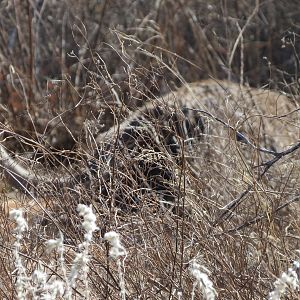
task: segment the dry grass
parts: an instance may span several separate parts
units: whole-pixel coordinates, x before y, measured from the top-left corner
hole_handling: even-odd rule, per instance
[[[173,208],[161,206],[155,194],[143,194],[135,180],[131,161],[120,153],[114,153],[116,160],[123,163],[122,174],[112,174],[108,194],[102,195],[97,176],[90,185],[79,184],[73,189],[40,183],[33,196],[15,192],[8,183],[1,190],[0,298],[16,299],[12,228],[14,224],[8,218],[9,208],[22,207],[29,222],[29,229],[22,240],[21,257],[29,276],[39,265],[52,279],[63,276],[55,253],[45,252],[45,241],[58,237],[60,231],[64,235],[66,268],[69,270],[79,243],[83,241],[83,230],[76,208],[79,203],[92,204],[99,228],[91,244],[88,280],[91,299],[121,299],[118,264],[109,257],[109,246],[103,235],[112,230],[119,233],[127,254],[124,263],[126,299],[188,299],[192,297],[194,279],[189,269],[194,259],[207,269],[220,299],[265,299],[273,287],[273,281],[290,266],[291,261],[299,259],[299,152],[297,148],[274,161],[273,156],[236,141],[235,129],[246,135],[255,146],[278,151],[289,149],[299,141],[299,88],[298,75],[299,29],[297,25],[299,12],[296,2],[272,1],[261,3],[257,1],[146,1],[50,1],[2,1],[0,9],[0,80],[1,128],[4,133],[6,147],[21,157],[24,164],[35,170],[47,171],[47,176],[75,175],[93,155],[97,136],[111,127],[127,119],[131,112],[151,99],[158,102],[171,97],[183,99],[195,108],[195,98],[199,108],[221,118],[228,126],[202,115],[208,135],[199,140],[192,152],[182,152],[180,163],[170,160],[167,165],[177,174],[173,183],[178,198]],[[167,94],[188,82],[194,82],[207,76],[267,87],[263,90],[242,90],[231,84],[228,94],[222,88],[215,92],[214,80],[197,90],[199,84]],[[118,192],[120,177],[129,195],[134,190],[142,200],[137,209],[121,209],[113,204]],[[85,281],[78,280],[74,292],[74,300],[83,298]],[[240,202],[224,215],[224,207],[239,197]],[[297,299],[297,293],[289,290],[286,298]],[[203,299],[197,288],[195,299]],[[169,156],[167,151],[160,153],[164,159]]]

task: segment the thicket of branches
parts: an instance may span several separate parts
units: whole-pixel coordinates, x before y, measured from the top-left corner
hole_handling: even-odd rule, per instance
[[[253,86],[267,86],[293,93],[298,90],[299,46],[298,40],[299,28],[296,23],[299,17],[296,1],[269,1],[265,2],[255,1],[126,1],[33,1],[1,1],[1,100],[16,120],[14,125],[16,129],[29,131],[33,125],[23,113],[28,107],[39,131],[43,131],[48,114],[54,117],[73,107],[80,100],[84,100],[76,110],[72,109],[72,124],[66,120],[68,127],[78,131],[82,123],[81,117],[85,118],[95,106],[95,97],[101,102],[113,100],[115,91],[125,102],[131,102],[144,96],[162,94],[174,87],[182,85],[182,80],[178,77],[178,73],[186,82],[193,82],[211,76],[220,79],[248,82]]]
[[[34,169],[47,169],[50,174],[76,174],[94,152],[94,137],[125,119],[135,109],[150,99],[156,99],[185,84],[208,78],[226,79],[251,86],[277,90],[288,96],[296,108],[299,100],[299,25],[300,13],[297,1],[227,1],[165,0],[131,1],[127,0],[101,1],[7,0],[0,3],[0,117],[2,136],[5,146],[13,153],[18,153],[26,165]],[[180,214],[160,209],[158,204],[140,207],[140,210],[122,210],[99,204],[100,191],[95,189],[97,182],[81,186],[75,191],[47,185],[47,194],[41,181],[41,192],[33,196],[15,193],[9,184],[3,186],[2,197],[0,263],[1,281],[0,296],[13,300],[16,294],[12,247],[14,239],[11,233],[12,224],[4,211],[13,205],[10,197],[26,211],[31,226],[23,242],[22,254],[29,274],[39,266],[51,276],[62,276],[53,256],[45,252],[45,239],[57,237],[60,230],[65,235],[66,265],[71,262],[83,232],[75,209],[78,203],[92,204],[97,217],[99,230],[92,246],[89,281],[91,299],[120,299],[120,291],[117,268],[108,257],[108,246],[102,239],[105,233],[111,230],[119,231],[127,251],[125,279],[127,298],[177,299],[190,297],[193,284],[189,266],[194,257],[211,271],[210,275],[220,299],[264,299],[273,288],[272,284],[297,256],[299,245],[298,197],[299,167],[297,147],[281,149],[275,144],[265,144],[257,138],[254,142],[255,147],[232,142],[223,150],[223,141],[206,144],[195,152],[197,164],[191,169],[183,163],[178,166],[181,186],[173,187],[187,195],[186,210]],[[296,113],[282,116],[285,122],[297,130],[299,126]],[[231,127],[230,120],[223,120],[225,125],[215,120],[213,128],[221,128],[224,135]],[[272,154],[259,152],[259,144],[271,147]],[[76,292],[81,297],[84,285],[79,280]],[[224,205],[233,213],[224,215]],[[204,152],[211,155],[204,163]],[[289,291],[289,300],[297,296]],[[125,175],[133,179],[129,170]]]

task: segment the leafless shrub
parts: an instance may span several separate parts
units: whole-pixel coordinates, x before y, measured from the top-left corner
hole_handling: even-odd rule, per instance
[[[30,229],[24,238],[21,252],[27,271],[32,274],[40,263],[49,276],[60,275],[53,255],[46,254],[44,242],[62,232],[65,238],[66,264],[70,265],[82,233],[76,209],[78,203],[92,204],[98,219],[99,233],[91,247],[89,281],[90,297],[120,299],[118,267],[109,258],[108,246],[102,239],[105,233],[113,230],[119,232],[127,252],[125,267],[126,298],[183,299],[192,296],[194,278],[189,270],[194,260],[211,272],[209,276],[220,299],[253,299],[266,297],[272,289],[272,284],[297,256],[299,224],[299,164],[298,160],[299,120],[298,67],[299,29],[296,25],[298,10],[295,3],[281,1],[262,3],[251,1],[235,3],[212,1],[121,1],[7,1],[0,4],[1,112],[0,118],[5,147],[40,180],[26,195],[17,194],[8,184],[1,189],[1,232],[0,269],[2,282],[0,296],[15,299],[15,277],[12,255],[11,221],[6,216],[11,207],[22,207],[26,213]],[[118,142],[118,132],[136,111],[143,112],[144,103],[168,104],[175,98],[202,117],[205,131],[190,149],[181,147],[178,161],[162,146],[157,153],[139,152],[144,157],[175,173],[169,184],[177,196],[170,206],[161,205],[156,193],[142,193],[132,156],[110,150],[118,166],[104,164],[98,157],[105,144]],[[90,181],[69,185],[56,184],[63,175],[76,180],[89,167],[92,160],[99,168]],[[242,88],[232,83],[211,80],[190,85],[185,84],[208,76],[232,80],[279,90]],[[116,195],[125,196],[125,208],[115,203]],[[108,171],[109,179],[99,177],[99,171]],[[131,196],[135,193],[142,201],[137,204]]]

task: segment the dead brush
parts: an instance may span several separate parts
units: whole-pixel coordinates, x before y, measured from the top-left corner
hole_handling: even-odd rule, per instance
[[[89,172],[94,172],[94,179],[54,190],[53,204],[45,211],[46,225],[43,230],[49,234],[58,235],[58,227],[64,234],[66,243],[75,248],[78,240],[78,220],[75,216],[76,203],[92,203],[99,219],[98,225],[101,236],[112,230],[120,232],[127,250],[125,283],[127,296],[150,295],[163,298],[176,294],[178,298],[190,295],[194,281],[189,267],[194,258],[202,257],[205,266],[210,270],[215,289],[220,297],[228,293],[239,295],[238,285],[244,286],[243,292],[249,297],[262,294],[261,285],[267,286],[268,279],[263,280],[258,278],[268,278],[273,271],[270,267],[283,269],[278,265],[280,253],[272,250],[274,246],[284,249],[288,239],[290,247],[297,249],[293,234],[298,227],[297,212],[289,212],[289,219],[280,219],[283,209],[297,201],[297,144],[291,145],[297,138],[297,117],[295,105],[287,98],[269,91],[239,88],[235,83],[207,81],[192,85],[156,100],[166,102],[179,98],[190,105],[194,102],[195,111],[201,116],[205,130],[191,148],[192,152],[180,150],[178,163],[174,157],[168,168],[177,174],[170,188],[174,193],[174,215],[166,206],[163,210],[154,191],[155,185],[150,189],[153,193],[145,194],[138,181],[133,163],[139,161],[139,155],[150,163],[157,163],[160,168],[166,168],[171,152],[155,141],[154,131],[158,133],[169,123],[160,123],[161,128],[151,126],[158,123],[153,116],[142,119],[140,114],[149,110],[140,108],[123,122],[95,139],[100,143],[95,160],[87,173],[75,172],[71,178],[89,176]],[[122,287],[117,285],[119,271],[107,261],[105,246],[94,244],[91,251],[93,267],[88,279],[92,295],[119,295]],[[142,200],[133,211],[131,204],[125,201],[129,211],[117,205],[119,194],[121,200],[130,199],[134,192]],[[158,157],[144,150],[150,145],[158,147]],[[125,141],[132,141],[134,145],[127,148],[111,147],[116,144],[123,146]],[[277,109],[272,112],[273,106],[265,106],[264,98],[275,102]],[[144,141],[143,152],[131,152],[140,148],[133,148]],[[37,234],[44,227],[40,225],[31,234]],[[222,274],[217,271],[226,270],[227,276],[225,282]],[[141,126],[142,130],[136,129],[140,136],[131,130],[136,126]],[[150,130],[146,135],[143,128],[146,124]],[[240,115],[236,109],[244,110],[245,116]],[[254,278],[252,273],[257,271],[260,277]],[[181,208],[184,214],[175,214]],[[265,288],[265,295],[272,289]],[[280,238],[285,231],[285,239]],[[282,115],[276,115],[279,109]],[[158,164],[161,158],[164,164]],[[279,136],[272,132],[280,132]]]
[[[38,283],[47,287],[57,279],[66,282],[60,267],[62,250],[46,253],[45,242],[50,239],[65,249],[66,274],[72,269],[72,262],[79,245],[84,243],[84,231],[76,209],[78,204],[91,205],[96,216],[98,230],[89,246],[88,271],[83,279],[76,280],[72,290],[74,298],[107,299],[134,298],[176,299],[217,297],[221,299],[259,299],[275,295],[270,293],[279,286],[287,298],[298,298],[293,272],[291,286],[280,275],[289,268],[291,260],[298,261],[299,237],[299,112],[298,53],[299,44],[298,11],[296,2],[226,2],[185,0],[181,1],[123,1],[29,1],[0,4],[1,23],[0,38],[1,69],[0,74],[1,130],[5,132],[5,146],[10,155],[33,175],[34,183],[27,188],[28,202],[17,199],[16,203],[24,209],[30,225],[23,238],[19,254],[29,275],[41,269],[45,274]],[[198,139],[181,139],[170,124],[149,116],[151,130],[132,141],[152,140],[153,132],[172,131],[180,148],[176,158],[171,157],[163,138],[154,143],[158,149],[139,149],[137,154],[117,147],[124,125],[145,113],[144,103],[155,103],[164,110],[176,99],[201,118],[204,130]],[[17,293],[16,284],[19,274],[14,267],[12,225],[5,214],[1,214],[0,276],[0,297],[15,300]],[[120,255],[118,263],[110,258],[111,247],[103,240],[106,232],[119,233],[118,251],[126,249],[126,257]],[[166,171],[149,184],[145,175],[137,166],[142,160],[147,168],[158,167]],[[162,201],[163,195],[152,189],[163,181],[173,201]],[[212,80],[197,82],[208,74],[215,78],[231,78],[232,81]],[[232,82],[250,82],[251,86],[265,86],[263,90],[238,85]],[[12,204],[4,191],[2,197],[9,208]],[[57,184],[61,178],[68,178],[68,184]],[[172,112],[179,115],[172,105]]]

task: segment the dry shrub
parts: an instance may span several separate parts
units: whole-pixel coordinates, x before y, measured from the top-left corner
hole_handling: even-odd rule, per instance
[[[128,255],[124,263],[127,298],[179,299],[191,297],[193,282],[188,266],[195,257],[211,271],[210,275],[220,299],[257,299],[267,297],[276,276],[287,269],[291,260],[297,258],[299,223],[298,217],[299,181],[298,148],[272,162],[278,155],[263,153],[262,148],[277,152],[289,149],[299,140],[298,96],[298,28],[295,24],[299,13],[294,1],[259,2],[189,1],[88,1],[14,1],[1,3],[1,74],[1,125],[8,149],[22,154],[25,163],[36,170],[42,169],[52,176],[60,177],[62,173],[76,175],[94,153],[95,140],[102,141],[103,135],[112,125],[127,119],[131,112],[151,99],[158,102],[172,97],[184,100],[187,106],[202,110],[200,114],[204,121],[206,132],[191,153],[185,153],[181,164],[173,163],[176,174],[175,188],[179,196],[174,209],[161,206],[155,195],[142,195],[144,204],[133,210],[110,205],[108,200],[117,193],[117,175],[113,175],[109,197],[103,200],[97,176],[90,185],[82,184],[72,187],[39,184],[35,196],[26,195],[36,204],[35,212],[17,197],[18,202],[28,214],[31,228],[23,243],[22,254],[29,275],[41,260],[50,277],[60,274],[52,256],[44,252],[44,240],[56,237],[60,231],[64,233],[68,265],[83,234],[76,211],[77,203],[92,204],[97,215],[99,231],[92,246],[89,279],[91,298],[120,299],[117,266],[108,257],[108,246],[102,239],[105,233],[111,230],[119,231]],[[0,289],[4,297],[13,299],[15,274],[13,272],[11,224],[2,212],[1,217],[1,277],[4,284]],[[208,74],[212,77],[250,83],[257,86],[277,88],[282,94],[260,89],[254,90],[221,81],[225,90],[214,81],[194,84],[171,94],[167,93],[186,83],[206,78]],[[127,188],[139,189],[134,184],[135,178],[128,157],[114,156],[117,160],[123,159],[122,175],[128,178]],[[237,130],[249,139],[252,145],[238,141]],[[224,125],[203,112],[207,112],[223,120]],[[228,212],[223,208],[230,203],[235,203]],[[78,281],[78,293],[82,292],[82,284]],[[3,193],[3,202],[10,204]],[[297,297],[290,293],[288,298]]]

